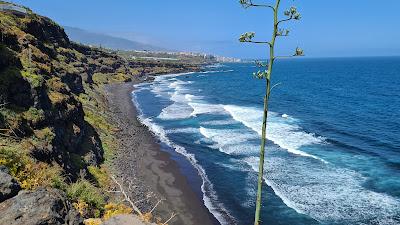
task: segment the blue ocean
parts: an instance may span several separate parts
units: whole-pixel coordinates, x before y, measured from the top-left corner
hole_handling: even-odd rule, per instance
[[[265,168],[262,222],[269,225],[326,224],[350,225],[361,224],[400,224],[400,57],[381,57],[377,58],[340,58],[281,60],[275,63],[273,83],[281,83],[272,90],[267,131],[268,141]],[[247,225],[253,223],[262,115],[262,109],[265,81],[253,78],[251,74],[259,69],[251,63],[213,65],[205,68],[205,72],[159,76],[154,82],[138,84],[132,95],[134,103],[140,111],[140,119],[156,135],[178,163],[210,211],[221,224],[236,224]]]

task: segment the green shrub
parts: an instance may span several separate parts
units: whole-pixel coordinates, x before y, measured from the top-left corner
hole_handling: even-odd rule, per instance
[[[40,75],[35,74],[27,71],[22,71],[21,73],[23,77],[27,79],[30,84],[35,88],[40,87],[43,83],[44,82],[44,78]]]
[[[81,201],[85,202],[95,209],[100,210],[104,207],[105,203],[105,200],[103,196],[100,192],[98,188],[97,188],[92,184],[88,181],[84,179],[82,179],[72,184],[67,188],[67,195],[72,201],[77,202]]]
[[[105,168],[101,168],[94,166],[89,166],[88,168],[89,172],[94,178],[100,187],[108,187],[110,184],[110,179]]]
[[[33,124],[37,124],[39,122],[43,121],[45,118],[44,111],[42,109],[38,109],[33,107],[30,107],[28,111],[24,112],[24,117],[25,119]]]
[[[85,108],[85,120],[90,123],[90,124],[96,128],[100,129],[103,131],[108,132],[112,131],[113,127],[106,119],[105,117],[98,112],[95,111],[88,108]]]
[[[23,144],[9,144],[8,146],[0,148],[0,165],[6,166],[10,171],[11,175],[15,177],[20,184],[23,189],[33,190],[39,187],[61,187],[65,186],[64,178],[61,175],[61,167],[54,165],[50,165],[42,162],[38,162],[29,157],[25,152],[21,152],[20,149],[24,148]]]
[[[35,136],[38,140],[43,141],[47,143],[52,143],[52,142],[55,137],[55,135],[51,128],[47,127],[40,130],[35,130],[34,132]]]
[[[4,165],[5,166],[9,169],[11,174],[15,176],[17,174],[22,171],[24,167],[28,162],[28,158],[23,154],[17,150],[18,146],[14,146],[11,144],[7,145],[9,146],[0,147],[0,165]]]
[[[94,75],[93,73],[92,79],[94,83],[99,84],[104,84],[108,83],[108,78],[106,77],[110,76],[108,74],[100,73],[95,73]]]
[[[25,120],[23,117],[22,113],[19,113],[20,109],[15,108],[11,109],[5,108],[0,108],[0,114],[3,121],[0,128],[5,129],[1,132],[13,136],[18,136],[20,137],[25,135],[30,132],[30,128],[25,125],[27,125]]]
[[[57,176],[53,177],[52,181],[52,185],[50,185],[54,188],[60,189],[61,190],[66,191],[67,187],[67,183],[65,182],[65,178],[62,176]]]
[[[112,83],[126,82],[131,80],[130,76],[127,75],[123,73],[96,73],[94,74],[93,74],[92,78],[94,82],[95,83],[99,85],[105,84]]]

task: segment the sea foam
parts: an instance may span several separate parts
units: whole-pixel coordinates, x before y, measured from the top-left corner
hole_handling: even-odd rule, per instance
[[[178,153],[184,156],[193,166],[197,171],[202,180],[201,191],[202,189],[204,204],[220,223],[226,225],[237,224],[235,219],[218,199],[217,195],[204,169],[198,163],[194,155],[190,153],[183,147],[174,143],[167,137],[167,133],[163,127],[157,124],[150,118],[146,118],[140,108],[140,105],[138,101],[134,90],[132,98],[132,101],[138,110],[139,112],[138,118],[141,123],[148,127],[151,132],[161,141],[168,146],[174,149]]]
[[[298,125],[289,123],[284,119],[277,116],[277,114],[272,112],[268,114],[269,118],[267,126],[267,138],[276,144],[294,154],[302,156],[309,157],[325,162],[326,161],[316,156],[312,155],[300,150],[301,147],[309,145],[321,144],[324,143],[324,139],[322,137],[318,137],[313,134],[304,132]],[[262,119],[263,111],[255,108],[230,105],[227,105],[223,108],[235,119],[259,134],[261,136]]]
[[[168,99],[174,103],[164,108],[160,114],[159,114],[158,118],[165,120],[172,120],[189,118],[193,112],[193,108],[187,104],[190,101],[196,97],[189,94],[184,93],[188,90],[184,86],[190,83],[173,78],[169,80],[165,78],[164,79],[158,78],[157,83],[153,84],[153,89],[158,91],[159,96],[162,93],[163,93],[164,98],[170,98]],[[163,92],[159,91],[159,85],[164,86]]]
[[[211,146],[211,147],[220,149],[223,152],[229,154],[241,155],[245,155],[249,153],[249,152],[253,152],[253,148],[247,144],[248,140],[257,138],[257,136],[249,132],[244,131],[236,129],[212,129],[200,127],[199,132],[205,137],[211,140],[217,144]],[[253,146],[257,149],[259,147]]]
[[[265,174],[264,178],[266,182],[282,200],[288,206],[294,209],[299,213],[306,214],[323,223],[338,224],[363,224],[362,220],[367,224],[374,220],[381,222],[376,224],[393,224],[391,223],[382,223],[382,221],[393,221],[400,212],[400,202],[391,196],[366,189],[362,185],[366,180],[362,175],[354,171],[348,169],[338,168],[330,164],[317,164],[304,160],[292,160],[288,158],[277,157],[270,154],[266,157],[265,168]],[[251,165],[254,171],[258,171],[258,167],[259,161],[258,157],[248,157],[244,161]]]
[[[157,94],[158,97],[163,96],[164,98],[168,95],[169,100],[173,102],[172,104],[163,109],[158,118],[165,120],[184,119],[196,116],[202,114],[211,114],[226,113],[222,105],[210,104],[203,100],[203,96],[196,96],[188,93],[189,90],[186,86],[192,82],[188,81],[184,81],[178,80],[174,78],[168,80],[167,78],[158,78],[157,83],[152,85],[152,92]]]

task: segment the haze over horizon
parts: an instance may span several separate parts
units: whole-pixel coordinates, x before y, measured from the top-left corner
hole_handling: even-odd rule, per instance
[[[268,40],[270,36],[272,14],[266,9],[259,9],[255,8],[243,9],[236,0],[224,0],[216,2],[209,0],[182,4],[182,1],[168,1],[155,0],[143,2],[126,2],[122,1],[118,4],[95,0],[81,1],[73,0],[66,2],[46,0],[38,1],[18,0],[12,2],[32,8],[35,12],[50,17],[60,24],[90,31],[128,39],[163,48],[173,50],[201,52],[241,58],[264,58],[266,50],[260,46],[238,43],[239,34],[249,31],[257,32],[256,40]],[[297,6],[303,17],[300,22],[290,22],[282,26],[291,30],[290,37],[280,39],[278,45],[278,52],[289,55],[298,46],[303,48],[307,56],[314,57],[384,56],[395,56],[400,54],[400,31],[396,30],[400,17],[396,10],[400,7],[400,2],[395,0],[388,0],[384,2],[384,8],[380,11],[376,10],[376,4],[359,0],[349,2],[342,0],[331,2],[315,2],[307,1],[283,1],[282,9],[289,7],[293,4]]]

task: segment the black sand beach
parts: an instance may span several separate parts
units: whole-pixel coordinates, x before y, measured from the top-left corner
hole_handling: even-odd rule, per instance
[[[132,180],[135,185],[135,192],[137,199],[145,198],[146,193],[151,192],[155,194],[160,198],[166,199],[157,208],[155,216],[162,215],[165,217],[173,212],[178,215],[168,224],[184,225],[200,225],[219,224],[205,206],[201,197],[190,185],[187,178],[181,172],[178,163],[173,160],[168,152],[162,150],[162,147],[156,137],[143,125],[137,120],[137,111],[131,100],[131,94],[133,90],[133,84],[140,82],[139,80],[129,83],[117,84],[113,84],[106,87],[106,94],[110,110],[118,123],[120,130],[118,134],[120,148],[115,160],[114,165],[115,173],[127,180]],[[143,205],[144,208],[155,204],[154,198],[151,204]],[[161,218],[164,220],[168,218]]]

